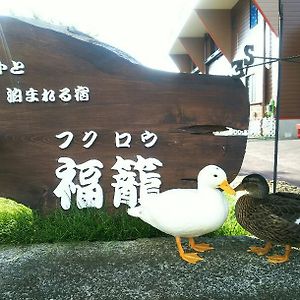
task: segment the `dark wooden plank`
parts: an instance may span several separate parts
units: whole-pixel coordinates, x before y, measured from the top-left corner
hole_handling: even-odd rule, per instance
[[[111,186],[113,175],[117,173],[111,169],[116,160],[116,156],[134,160],[138,154],[145,158],[154,157],[160,160],[164,166],[157,169],[162,179],[161,190],[177,187],[191,187],[195,184],[181,179],[186,178],[196,178],[198,171],[207,164],[217,164],[224,168],[230,180],[236,176],[241,166],[245,151],[246,137],[221,137],[210,134],[193,134],[188,131],[182,131],[183,127],[195,126],[199,128],[209,125],[242,129],[247,129],[249,108],[246,90],[240,81],[228,77],[169,73],[150,69],[134,63],[125,57],[100,45],[96,45],[58,32],[28,24],[15,19],[2,17],[0,20],[11,57],[15,60],[24,62],[26,66],[25,75],[12,75],[6,71],[0,78],[0,195],[14,198],[34,208],[47,211],[60,206],[53,192],[59,181],[55,175],[59,157],[66,156],[80,164],[90,159],[99,159],[104,165],[100,182],[103,189],[105,206],[112,207],[113,190]],[[57,91],[65,87],[72,89],[78,85],[88,86],[90,90],[90,100],[86,102],[71,101],[67,103],[57,99],[52,103],[35,102],[7,103],[6,88],[19,87],[23,92],[32,87],[40,92],[45,88]],[[115,131],[130,133],[133,138],[129,149],[115,147]],[[158,135],[158,143],[153,148],[145,148],[140,136],[146,129]],[[56,135],[66,130],[71,131],[75,136],[69,148],[63,150],[58,147],[63,142]],[[84,148],[82,139],[85,131],[96,131],[99,137],[89,149]],[[3,44],[0,50],[1,61],[6,64],[10,63],[6,49]]]

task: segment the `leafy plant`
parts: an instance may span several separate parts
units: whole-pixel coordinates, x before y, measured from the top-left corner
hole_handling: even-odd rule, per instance
[[[28,238],[32,235],[33,226],[32,228],[34,218],[31,210],[27,207],[12,200],[4,198],[0,198],[0,243],[26,243]]]

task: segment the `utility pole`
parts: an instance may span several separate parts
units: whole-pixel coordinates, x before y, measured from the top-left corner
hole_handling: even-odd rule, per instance
[[[275,124],[276,124],[275,129],[275,134],[274,155],[273,176],[273,192],[274,194],[276,192],[277,180],[278,154],[278,150],[279,132],[280,109],[281,91],[281,77],[282,61],[279,59],[278,62],[278,75],[277,96],[277,103],[276,107]],[[282,45],[283,23],[283,5],[282,0],[279,0],[278,4],[279,24],[279,58],[280,58],[283,57],[282,52],[283,47]]]

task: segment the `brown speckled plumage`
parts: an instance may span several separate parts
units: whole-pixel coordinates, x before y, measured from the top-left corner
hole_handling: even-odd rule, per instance
[[[247,176],[243,181],[236,189],[236,191],[246,190],[250,193],[239,198],[236,204],[235,211],[236,217],[241,226],[254,235],[262,240],[269,241],[275,244],[283,244],[300,245],[300,223],[300,210],[300,195],[292,193],[281,193],[269,194],[269,191],[267,183],[264,178],[259,175],[255,174]],[[295,223],[298,218],[299,221]]]

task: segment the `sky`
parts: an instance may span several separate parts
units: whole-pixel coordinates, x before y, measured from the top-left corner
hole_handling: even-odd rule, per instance
[[[66,0],[0,0],[0,15],[11,15],[25,17],[37,17],[48,22],[69,26],[73,26],[78,30],[88,34],[101,41],[116,47],[128,53],[144,65],[156,69],[174,72],[178,72],[177,68],[170,58],[168,52],[171,47],[184,23],[196,2],[195,0],[86,0],[82,1]]]

